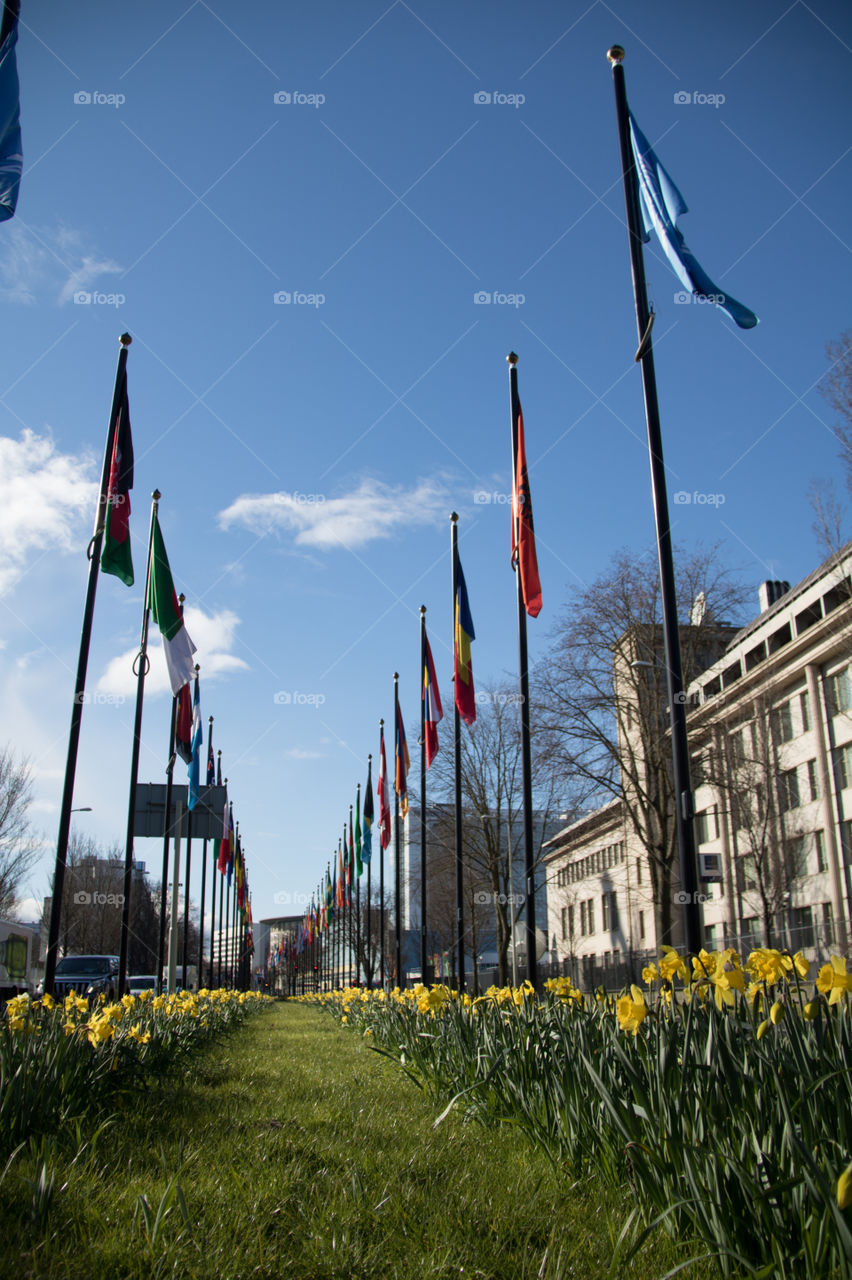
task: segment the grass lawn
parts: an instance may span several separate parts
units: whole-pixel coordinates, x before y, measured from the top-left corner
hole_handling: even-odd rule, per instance
[[[367,1042],[312,1007],[281,1003],[252,1019],[236,1034],[203,1053],[186,1077],[137,1099],[101,1128],[63,1134],[17,1155],[0,1183],[0,1259],[9,1275],[74,1280],[195,1276],[207,1280],[258,1277],[351,1277],[390,1280],[474,1280],[581,1280],[607,1276],[661,1277],[702,1248],[677,1250],[657,1231],[631,1267],[610,1266],[615,1243],[632,1201],[601,1198],[593,1187],[575,1187],[568,1171],[557,1172],[514,1128],[487,1130],[451,1115],[435,1130],[436,1108],[395,1065],[370,1050]],[[718,1274],[704,1262],[681,1273],[696,1280]]]

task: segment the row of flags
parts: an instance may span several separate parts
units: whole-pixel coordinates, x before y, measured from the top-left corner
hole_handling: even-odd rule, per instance
[[[146,604],[161,633],[171,691],[177,700],[175,726],[175,752],[187,763],[188,789],[188,810],[193,811],[199,801],[201,783],[201,758],[204,739],[200,702],[200,682],[195,660],[196,647],[186,628],[159,522],[156,502],[152,521]],[[134,461],[126,373],[123,368],[117,393],[117,419],[109,472],[103,542],[100,565],[102,572],[118,577],[126,586],[134,585],[129,523],[134,475]],[[232,807],[225,792],[223,833],[220,841],[217,868],[230,885],[235,879],[237,908],[246,922],[251,926],[251,909],[244,857],[238,835],[235,839]],[[222,785],[220,754],[217,774],[211,730],[206,763],[206,786]]]

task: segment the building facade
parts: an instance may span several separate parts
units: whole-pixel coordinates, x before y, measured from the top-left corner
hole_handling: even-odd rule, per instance
[[[735,947],[741,954],[763,944],[804,951],[811,959],[850,949],[852,896],[852,542],[791,590],[788,583],[763,583],[758,616],[742,630],[716,627],[704,652],[712,658],[687,687],[687,717],[701,902],[707,948]],[[587,979],[602,969],[620,981],[635,980],[645,958],[665,943],[680,945],[683,898],[676,865],[669,889],[675,912],[665,914],[652,888],[647,840],[625,801],[617,799],[566,827],[549,843],[546,854],[551,948],[561,967]],[[638,714],[636,668],[651,677],[660,664],[635,656],[635,639],[629,639],[625,653],[613,655],[619,742],[632,766],[622,770],[622,787],[640,777],[642,716]]]

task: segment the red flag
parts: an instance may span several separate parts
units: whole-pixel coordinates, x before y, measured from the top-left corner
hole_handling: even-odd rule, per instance
[[[217,863],[217,867],[222,875],[226,875],[231,856],[231,846],[233,835],[233,822],[226,793],[224,808],[223,834],[220,844],[220,850]]]
[[[441,701],[428,637],[425,637],[425,658],[422,696],[424,707],[425,741],[426,763],[428,769],[439,749],[437,729],[437,725],[443,716]]]
[[[177,696],[178,700],[175,733],[175,748],[178,755],[188,764],[193,758],[192,738],[193,734],[193,702],[189,684],[184,684],[180,689]]]
[[[521,406],[518,399],[517,442],[517,453],[514,463],[514,483],[512,513],[512,565],[520,571],[522,595],[526,612],[535,618],[542,608],[542,595],[537,562],[532,507],[525,451],[524,428]]]
[[[390,841],[390,813],[387,783],[387,770],[383,728],[382,727],[380,741],[380,770],[378,782],[380,839],[382,849],[386,849]]]

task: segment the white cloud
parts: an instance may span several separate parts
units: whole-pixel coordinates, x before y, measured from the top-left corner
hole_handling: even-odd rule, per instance
[[[202,698],[203,703],[205,682],[220,675],[248,669],[247,663],[231,652],[235,642],[235,633],[240,620],[233,612],[226,610],[211,616],[196,607],[187,607],[185,614],[186,628],[197,649],[195,659],[200,667]],[[117,697],[135,697],[137,681],[132,669],[138,649],[134,648],[111,660],[97,684],[97,693]],[[149,635],[148,653],[151,665],[145,680],[146,693],[153,695],[169,691],[169,682],[162,642],[157,631],[156,625],[152,623]]]
[[[271,532],[294,529],[296,544],[328,550],[338,548],[359,548],[376,539],[390,538],[398,529],[436,522],[448,516],[448,499],[444,485],[436,479],[418,481],[413,488],[386,485],[379,481],[364,479],[351,493],[336,498],[300,493],[277,493],[262,495],[242,495],[218,516],[223,529],[239,523],[254,531]]]
[[[34,305],[42,294],[52,294],[60,304],[70,301],[77,290],[91,290],[103,276],[121,273],[123,269],[120,265],[83,245],[81,236],[77,231],[63,226],[27,226],[15,221],[3,238],[0,248],[0,297],[7,301]]]
[[[87,477],[96,464],[91,456],[64,455],[57,452],[52,440],[25,429],[19,440],[0,436],[0,473],[3,477],[4,502],[0,506],[0,595],[8,591],[34,561],[36,552],[80,550],[80,521],[85,515],[92,516],[97,499],[98,485]]]

